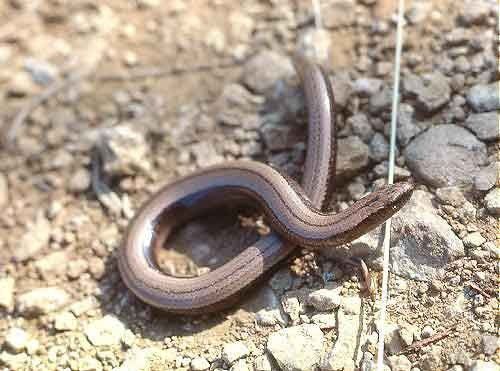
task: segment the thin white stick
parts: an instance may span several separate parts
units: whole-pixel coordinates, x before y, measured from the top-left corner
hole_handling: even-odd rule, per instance
[[[399,99],[400,69],[402,46],[403,42],[404,4],[404,0],[399,0],[398,13],[397,34],[395,59],[393,92],[391,122],[390,147],[388,170],[388,184],[393,184],[394,180],[395,146],[396,144],[396,132],[398,111]],[[384,367],[384,346],[385,330],[386,310],[388,299],[389,258],[390,250],[391,224],[391,218],[385,223],[385,228],[383,248],[383,268],[382,291],[382,301],[380,317],[378,350],[377,367],[377,371],[383,371]]]
[[[316,29],[319,30],[322,28],[321,9],[320,4],[320,0],[312,0],[312,4],[313,8],[315,25]]]

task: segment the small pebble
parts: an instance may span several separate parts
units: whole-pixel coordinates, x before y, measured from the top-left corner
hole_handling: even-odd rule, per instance
[[[469,247],[473,248],[481,246],[487,240],[478,232],[474,232],[469,234],[463,239],[464,246]]]
[[[20,328],[15,327],[10,329],[7,333],[5,337],[5,346],[13,352],[18,353],[24,350],[26,346],[29,339],[28,333],[24,330]]]
[[[485,205],[489,213],[494,216],[499,216],[500,214],[500,188],[494,188],[488,192],[484,199],[485,201]]]
[[[70,298],[68,293],[63,289],[56,287],[49,287],[47,288],[37,288],[17,296],[16,301],[16,307],[19,312],[25,315],[40,315],[50,313],[59,309],[68,304]]]
[[[204,371],[209,369],[210,368],[210,364],[205,358],[201,357],[197,357],[193,359],[190,364],[191,368],[191,370],[196,371]]]
[[[431,326],[427,325],[422,329],[421,334],[422,339],[425,339],[430,337],[434,335],[435,331],[434,330]]]
[[[111,315],[107,315],[100,319],[95,320],[84,327],[84,332],[91,344],[95,346],[107,346],[119,344],[122,336],[126,329],[124,324],[117,318]]]
[[[249,350],[243,342],[239,341],[237,342],[229,343],[224,345],[222,352],[222,358],[226,363],[231,364],[237,360],[241,358],[245,357],[249,354]]]
[[[70,312],[63,312],[58,314],[55,318],[54,324],[54,328],[59,331],[69,331],[74,330],[77,328],[78,324],[77,318]]]
[[[70,191],[77,193],[86,191],[90,187],[91,179],[90,173],[86,168],[81,168],[74,172],[69,181],[68,187]]]

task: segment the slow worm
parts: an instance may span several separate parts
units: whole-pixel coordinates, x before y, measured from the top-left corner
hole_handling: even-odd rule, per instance
[[[161,189],[140,209],[130,225],[118,254],[118,266],[125,284],[142,300],[166,312],[196,314],[212,312],[230,305],[240,298],[243,291],[257,281],[266,271],[289,255],[298,245],[313,248],[338,245],[351,241],[382,223],[401,208],[411,195],[414,186],[407,183],[399,183],[381,188],[358,201],[347,209],[335,214],[327,211],[327,204],[331,199],[335,174],[336,144],[334,113],[334,101],[329,79],[320,67],[297,55],[294,59],[294,64],[303,86],[308,112],[309,125],[307,150],[302,184],[299,185],[270,166],[252,161],[235,161],[203,169],[177,180]],[[153,251],[161,247],[176,228],[216,206],[232,202],[247,203],[260,208],[274,232],[261,238],[227,263],[211,272],[194,278],[179,278],[168,276],[160,271],[155,261]]]

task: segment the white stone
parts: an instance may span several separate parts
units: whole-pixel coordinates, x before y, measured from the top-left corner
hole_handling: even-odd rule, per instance
[[[26,352],[30,355],[34,355],[40,348],[40,342],[36,339],[31,338],[27,341],[26,346]]]
[[[423,339],[431,337],[435,332],[433,328],[431,326],[427,325],[425,326],[424,326],[421,332],[421,336]]]
[[[469,371],[500,371],[500,366],[498,365],[493,361],[488,362],[480,360],[475,360],[469,369]]]
[[[7,370],[17,371],[26,370],[26,364],[29,360],[28,355],[24,353],[14,354],[4,351],[0,353],[0,364],[4,365]]]
[[[210,364],[205,358],[201,357],[196,357],[191,361],[190,366],[193,371],[202,371],[207,370],[210,368]]]
[[[69,294],[63,289],[56,287],[49,287],[47,288],[38,288],[17,296],[16,301],[16,307],[19,312],[26,315],[38,315],[50,313],[56,311],[66,305],[70,299]]]
[[[298,326],[282,329],[270,335],[267,344],[267,348],[278,364],[283,371],[304,371],[313,370],[319,365],[323,348],[324,337],[320,327],[314,324],[306,324]]]
[[[97,144],[103,163],[103,168],[106,173],[113,176],[133,175],[139,172],[149,172],[151,168],[151,163],[149,162],[148,147],[145,137],[134,125],[125,124],[110,128],[102,129],[99,133]]]
[[[47,246],[50,236],[51,226],[48,220],[43,215],[39,215],[34,223],[29,224],[28,229],[19,240],[18,247],[14,250],[13,257],[15,261],[22,262],[32,257],[45,247]]]
[[[29,339],[28,333],[24,330],[20,328],[14,327],[9,330],[6,335],[5,340],[5,346],[15,353],[18,353],[24,350]]]
[[[500,188],[495,188],[488,192],[488,193],[485,197],[485,205],[489,213],[490,213],[495,216],[499,216],[500,214]]]
[[[108,346],[115,345],[119,344],[124,333],[126,329],[124,324],[117,318],[111,315],[107,315],[100,319],[94,321],[90,323],[85,327],[84,332],[90,342],[95,346]]]
[[[226,363],[231,364],[237,360],[247,356],[249,353],[249,351],[245,344],[241,341],[230,343],[224,345],[222,352],[222,358]]]
[[[43,279],[48,280],[52,276],[61,276],[65,275],[68,263],[70,259],[66,250],[59,250],[50,253],[35,261],[34,265],[36,269],[39,274]]]
[[[463,240],[464,245],[467,247],[478,247],[482,245],[487,240],[478,232],[472,232],[467,235]]]
[[[75,330],[77,327],[78,323],[76,318],[75,315],[70,312],[64,312],[57,314],[54,321],[54,328],[57,330],[62,331]]]

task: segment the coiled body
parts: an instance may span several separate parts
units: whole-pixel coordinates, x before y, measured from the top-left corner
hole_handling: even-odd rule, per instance
[[[402,183],[380,189],[357,202],[349,208],[337,214],[327,213],[324,208],[332,196],[335,172],[336,147],[333,96],[329,80],[320,68],[297,55],[293,61],[303,84],[309,117],[308,144],[303,179],[300,186],[285,177],[276,170],[264,164],[251,161],[236,161],[205,169],[179,179],[161,189],[143,206],[131,223],[118,256],[119,268],[125,284],[142,300],[156,307],[169,312],[194,314],[214,311],[230,304],[236,300],[244,289],[251,285],[275,264],[286,257],[299,245],[314,248],[333,246],[353,240],[383,222],[402,207],[411,194],[412,185]],[[191,278],[176,278],[168,276],[159,271],[153,258],[153,249],[163,244],[173,229],[199,215],[208,209],[231,200],[243,200],[259,206],[274,232],[260,239],[226,264],[202,276]]]

